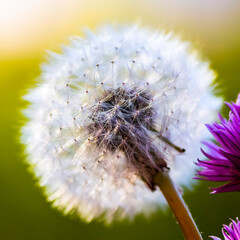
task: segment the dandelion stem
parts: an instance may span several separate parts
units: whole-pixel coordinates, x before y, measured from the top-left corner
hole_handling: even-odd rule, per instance
[[[193,219],[189,210],[177,189],[176,188],[168,173],[165,171],[166,172],[161,172],[155,177],[155,181],[156,183],[159,187],[166,199],[176,218],[186,239],[187,240],[202,240],[202,238],[198,229]]]

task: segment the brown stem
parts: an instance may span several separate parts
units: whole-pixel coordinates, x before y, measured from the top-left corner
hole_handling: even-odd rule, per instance
[[[161,172],[156,176],[155,181],[156,183],[159,187],[167,201],[175,216],[180,226],[184,236],[185,236],[186,240],[202,240],[202,238],[198,229],[193,219],[189,210],[177,189],[176,188],[169,175],[166,171],[165,172]]]

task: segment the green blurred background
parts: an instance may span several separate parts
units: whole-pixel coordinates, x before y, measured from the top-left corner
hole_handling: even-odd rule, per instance
[[[36,181],[28,171],[22,153],[22,147],[18,141],[22,117],[19,110],[26,104],[20,99],[26,88],[30,87],[39,74],[39,66],[46,54],[45,50],[50,49],[56,51],[60,50],[60,44],[68,42],[67,37],[73,35],[79,35],[85,26],[92,28],[103,23],[119,22],[123,23],[138,22],[144,25],[149,25],[159,29],[173,30],[185,40],[191,41],[209,61],[218,74],[218,93],[227,101],[235,100],[240,88],[240,1],[230,0],[161,0],[119,0],[113,1],[103,0],[99,1],[95,0],[84,1],[80,0],[21,0],[0,0],[0,103],[1,107],[0,130],[0,192],[0,239],[9,240],[56,240],[65,239],[127,240],[154,239],[173,240],[184,239],[170,211],[164,213],[158,212],[148,220],[140,216],[132,223],[123,222],[114,224],[110,227],[106,227],[99,223],[95,222],[87,224],[78,219],[63,215],[51,207],[51,204],[46,201]],[[229,193],[210,196],[208,187],[219,185],[207,182],[201,182],[191,191],[186,191],[184,197],[205,239],[210,235],[221,235],[221,224],[230,222],[229,218],[240,217],[239,201],[240,193]],[[223,112],[227,117],[227,108],[223,106]]]

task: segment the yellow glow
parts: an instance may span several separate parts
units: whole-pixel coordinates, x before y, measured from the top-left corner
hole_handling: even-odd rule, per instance
[[[2,0],[0,3],[0,30],[1,34],[0,43],[0,51],[2,55],[17,55],[22,54],[26,55],[42,51],[46,48],[53,47],[58,45],[57,41],[61,42],[66,39],[69,35],[78,34],[84,26],[93,27],[109,20],[116,20],[127,21],[138,18],[132,13],[138,8],[124,0],[118,0],[114,1],[102,0],[101,1],[93,0],[86,1],[80,0],[70,0],[66,1],[52,0]]]
[[[181,29],[181,31],[190,30],[194,33],[202,32],[204,38],[212,39],[213,35],[225,28],[225,35],[222,37],[228,38],[226,31],[233,32],[240,15],[237,9],[240,9],[233,0],[225,1],[221,0],[215,1],[202,0],[191,1],[187,0],[87,0],[0,0],[0,52],[1,56],[22,56],[33,55],[37,53],[43,53],[45,49],[53,49],[66,40],[68,36],[74,35],[79,35],[81,29],[85,27],[94,27],[103,23],[112,21],[129,22],[139,20],[144,24],[148,24],[160,27],[165,26],[172,28]]]
[[[79,4],[83,2],[78,0],[78,7],[65,1],[59,1],[55,0],[50,1],[42,0],[4,0],[0,2],[0,28],[1,36],[0,41],[1,45],[0,49],[3,54],[6,50],[10,54],[12,54],[23,51],[32,51],[44,44],[44,42],[51,38],[54,38],[67,29],[70,22],[73,21],[73,16],[76,11],[76,7],[79,9]]]

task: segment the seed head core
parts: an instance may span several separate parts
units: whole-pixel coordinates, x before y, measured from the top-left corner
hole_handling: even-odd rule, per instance
[[[91,122],[88,127],[89,134],[96,140],[96,144],[105,151],[109,151],[113,152],[117,150],[123,151],[127,158],[129,167],[133,168],[142,179],[149,186],[151,190],[155,190],[154,178],[159,171],[167,167],[167,165],[161,154],[157,149],[152,142],[151,133],[151,129],[154,129],[154,110],[151,104],[151,94],[146,90],[142,90],[134,88],[127,89],[119,87],[115,90],[110,90],[106,91],[102,99],[99,99],[98,104],[92,108],[92,113],[90,117]]]

